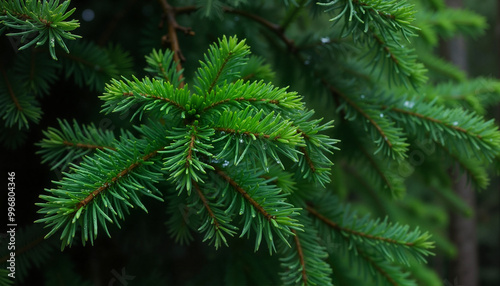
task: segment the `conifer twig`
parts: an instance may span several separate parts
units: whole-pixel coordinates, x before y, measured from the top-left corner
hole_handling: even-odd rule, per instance
[[[296,231],[292,229],[293,230],[291,230],[294,235],[294,239],[299,257],[300,263],[302,268],[301,273],[302,277],[303,285],[307,286],[308,285],[307,280],[308,282],[306,270],[306,265],[304,257],[303,249]]]
[[[415,245],[414,243],[410,242],[404,242],[384,237],[371,235],[366,233],[361,232],[351,229],[343,227],[327,218],[312,207],[308,205],[306,208],[307,211],[314,216],[329,226],[340,231],[349,233],[370,239],[383,241],[389,243],[399,244],[402,245],[411,246]]]
[[[161,5],[168,23],[168,32],[167,39],[171,46],[171,49],[174,53],[174,60],[177,64],[176,69],[181,72],[182,66],[181,62],[186,60],[182,53],[179,43],[177,35],[176,30],[182,30],[185,34],[194,35],[194,32],[189,28],[181,26],[178,24],[175,18],[176,14],[176,10],[165,0],[158,0]],[[184,86],[184,82],[182,81],[183,75],[182,77],[182,73],[179,77],[180,86],[181,88]]]

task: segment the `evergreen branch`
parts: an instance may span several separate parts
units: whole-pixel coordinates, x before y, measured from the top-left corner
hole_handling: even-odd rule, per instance
[[[60,63],[44,56],[37,50],[32,50],[28,52],[19,53],[15,62],[13,69],[16,74],[16,78],[26,86],[28,91],[37,95],[44,95],[49,94],[50,87],[57,79],[57,72],[61,67]],[[26,71],[28,68],[29,72]]]
[[[70,53],[63,39],[68,39],[73,40],[81,37],[70,32],[80,26],[77,20],[64,21],[74,13],[75,8],[69,11],[66,11],[71,1],[66,1],[59,5],[59,1],[26,1],[10,0],[0,2],[0,23],[10,28],[20,30],[20,32],[9,33],[7,36],[21,36],[21,42],[30,41],[19,48],[19,50],[25,49],[35,44],[39,46],[48,42],[50,54],[54,60],[57,60],[55,49],[55,42],[68,53]],[[37,35],[32,38],[33,34]]]
[[[173,58],[176,65],[176,70],[179,75],[177,81],[179,82],[179,86],[181,89],[184,85],[182,73],[182,66],[181,61],[186,61],[181,51],[177,35],[177,30],[183,30],[185,34],[194,35],[194,32],[189,28],[185,28],[179,25],[176,20],[176,12],[175,8],[170,5],[166,0],[158,0],[166,16],[168,24],[168,38],[170,42],[171,46],[171,51],[173,51]]]
[[[274,216],[270,214],[257,202],[235,181],[224,172],[216,167],[213,168],[215,168],[215,172],[219,175],[227,182],[246,200],[260,213],[269,221],[274,220],[276,220],[276,216]]]
[[[424,257],[432,253],[428,249],[433,247],[433,242],[429,242],[430,234],[426,233],[422,234],[418,228],[413,231],[409,231],[409,227],[396,224],[387,223],[387,218],[381,222],[378,220],[369,220],[368,216],[360,218],[347,212],[347,210],[339,209],[334,210],[325,208],[325,211],[330,212],[326,215],[322,214],[315,208],[309,205],[305,208],[311,215],[334,231],[334,235],[344,236],[350,239],[357,245],[362,245],[376,251],[380,254],[385,256],[390,260],[409,265],[408,253],[421,263],[425,261]],[[335,216],[340,222],[332,220]],[[321,204],[325,205],[324,200]]]
[[[223,10],[225,12],[240,15],[250,19],[264,26],[271,31],[277,35],[286,45],[288,49],[291,53],[296,53],[297,51],[294,41],[288,38],[284,33],[285,29],[281,26],[277,24],[271,22],[255,14],[242,10],[235,9],[230,7],[224,7]]]
[[[114,150],[115,140],[114,134],[110,131],[97,129],[93,124],[80,126],[75,120],[72,127],[66,120],[58,120],[59,124],[59,130],[50,126],[47,131],[43,131],[45,138],[40,142],[36,144],[42,149],[36,152],[42,156],[42,163],[50,163],[52,171],[57,168],[65,169],[68,164],[97,149],[101,150],[108,149]],[[131,134],[123,133],[122,136],[124,138],[131,137]]]
[[[143,127],[145,137],[154,133],[155,137],[141,140],[126,139],[116,145],[116,150],[97,151],[92,157],[84,157],[82,162],[79,166],[73,165],[73,173],[66,173],[64,178],[60,181],[56,182],[61,188],[48,190],[52,195],[40,195],[44,202],[36,204],[42,208],[38,211],[46,216],[36,221],[45,223],[52,230],[45,236],[48,237],[55,233],[58,229],[62,229],[61,239],[63,248],[67,245],[71,245],[78,227],[81,227],[81,236],[83,244],[90,238],[91,242],[97,237],[99,223],[103,227],[107,234],[110,235],[105,221],[118,224],[118,218],[123,218],[129,207],[133,207],[132,203],[147,211],[140,200],[139,195],[150,196],[162,200],[153,193],[160,191],[153,185],[162,179],[159,166],[158,151],[162,150],[167,143],[160,134],[165,130],[159,126],[151,127]]]
[[[380,236],[376,236],[358,231],[340,226],[339,224],[332,221],[327,218],[312,207],[308,205],[306,208],[307,211],[327,225],[337,230],[344,232],[374,240],[379,240],[385,242],[394,244],[398,244],[408,246],[414,246],[414,243],[410,242],[400,241]]]
[[[372,31],[371,36],[374,38],[367,40],[367,51],[365,56],[370,59],[370,63],[372,63],[373,71],[377,65],[373,65],[373,62],[382,63],[382,66],[388,66],[389,78],[389,82],[402,83],[408,88],[408,83],[412,84],[414,87],[422,85],[428,80],[425,74],[427,71],[423,65],[417,62],[417,56],[415,50],[400,44],[396,35],[389,37],[385,37],[380,32]],[[383,69],[379,72],[383,73]]]
[[[453,108],[462,107],[468,110],[472,110],[479,114],[483,115],[486,114],[486,108],[497,105],[500,101],[500,83],[497,79],[483,77],[480,77],[457,83],[449,82],[440,84],[425,89],[426,98],[430,101],[434,100],[438,103]]]
[[[15,252],[14,250],[16,261],[15,270],[15,279],[23,283],[30,272],[31,268],[37,268],[49,261],[54,250],[57,246],[57,240],[44,240],[42,227],[31,224],[16,231],[16,237]],[[8,265],[7,261],[11,256],[10,252],[6,246],[5,248],[0,251],[0,265]],[[0,285],[3,285],[0,278]]]
[[[310,120],[314,113],[314,110],[298,112],[298,116],[296,116],[294,123],[297,127],[297,133],[303,138],[305,145],[299,148],[303,155],[300,157],[297,168],[302,174],[303,178],[309,178],[320,183],[323,186],[330,181],[330,169],[333,164],[330,159],[326,156],[327,153],[332,154],[334,150],[339,150],[334,146],[339,140],[332,139],[325,135],[319,133],[327,130],[333,128],[333,121],[320,125],[322,119]]]
[[[276,115],[272,112],[265,116],[262,110],[255,114],[251,108],[246,108],[245,110],[232,112],[230,111],[222,113],[216,122],[212,125],[215,130],[220,132],[221,137],[217,141],[228,139],[216,156],[218,158],[234,158],[234,165],[238,165],[244,158],[250,158],[259,159],[265,169],[268,169],[267,154],[269,154],[278,164],[284,168],[277,153],[279,152],[298,163],[298,151],[293,148],[304,146],[304,142],[290,120],[283,120],[280,114]],[[240,153],[240,148],[244,151]],[[243,148],[239,146],[243,144]]]
[[[389,169],[382,166],[386,165],[387,167],[388,164],[381,161],[380,158],[371,154],[362,146],[357,145],[360,147],[356,148],[362,152],[361,160],[366,160],[368,163],[368,165],[363,164],[359,164],[361,169],[363,169],[366,173],[370,174],[371,172],[375,173],[371,176],[365,176],[371,178],[375,183],[377,190],[389,190],[389,195],[393,198],[402,198],[406,190],[403,179],[395,174]]]
[[[91,202],[103,192],[107,190],[115,184],[120,178],[128,175],[135,169],[143,164],[143,162],[146,162],[158,154],[158,150],[155,150],[145,155],[124,169],[123,169],[100,187],[91,192],[83,199],[79,201],[76,205],[76,213],[80,208],[84,207]]]
[[[217,249],[223,243],[228,246],[224,233],[234,236],[235,232],[237,228],[229,223],[231,220],[230,216],[224,211],[220,208],[224,205],[222,201],[223,199],[219,198],[215,203],[210,203],[201,190],[197,182],[193,180],[192,184],[201,200],[202,200],[203,208],[208,214],[208,217],[204,217],[204,221],[198,229],[201,232],[206,230],[204,241],[210,239]],[[220,192],[216,191],[212,193],[211,198],[215,199]],[[203,213],[201,209],[198,213],[199,216],[202,212]]]
[[[175,239],[175,242],[183,245],[188,243],[193,240],[193,237],[190,230],[194,228],[193,226],[200,225],[201,216],[195,215],[197,211],[193,209],[195,204],[188,200],[193,200],[196,196],[189,196],[185,193],[179,195],[175,193],[173,194],[168,194],[165,200],[167,203],[167,213],[169,217],[165,224],[167,225],[170,236]]]
[[[246,106],[252,105],[256,108],[266,108],[271,111],[277,108],[284,110],[303,109],[303,104],[301,101],[301,97],[295,92],[287,92],[287,88],[276,88],[270,83],[267,84],[262,81],[249,83],[242,80],[237,80],[237,81],[221,88],[217,88],[215,93],[209,102],[206,103],[202,110],[204,112],[221,109],[226,109],[230,106],[237,106],[242,109],[241,105]]]
[[[141,81],[134,76],[132,81],[127,79],[119,80],[112,80],[111,83],[106,85],[106,92],[100,98],[105,100],[102,111],[107,113],[118,112],[125,114],[129,114],[129,109],[138,105],[140,106],[131,118],[131,119],[138,114],[142,117],[143,112],[147,111],[160,118],[168,115],[170,111],[177,113],[186,111],[186,106],[190,99],[190,93],[187,88],[177,89],[171,84],[162,80],[150,79],[147,77]]]
[[[412,24],[415,12],[414,5],[408,4],[404,1],[392,0],[388,1],[368,0],[358,1],[360,0],[336,0],[326,3],[317,3],[320,5],[330,7],[325,11],[341,11],[333,18],[329,21],[338,22],[342,17],[345,20],[343,30],[356,35],[356,31],[361,31],[365,33],[368,31],[370,26],[374,26],[383,31],[387,31],[387,34],[397,32],[401,32],[407,40],[411,36],[415,35],[415,31],[419,29]]]
[[[332,285],[331,277],[332,273],[332,269],[325,260],[328,256],[326,249],[319,243],[318,234],[310,218],[301,214],[300,221],[304,225],[308,232],[298,232],[292,229],[293,237],[293,243],[290,243],[291,247],[283,243],[280,243],[280,261],[282,272],[280,273],[281,279],[284,285],[297,285],[301,280],[303,285]]]
[[[2,75],[0,79],[0,116],[5,122],[5,127],[13,127],[15,124],[19,130],[24,128],[29,129],[30,121],[36,123],[40,120],[42,113],[41,109],[38,105],[38,101],[31,95],[27,93],[27,90],[19,80],[8,75],[2,66],[0,66],[0,71]]]
[[[214,225],[215,229],[215,231],[219,231],[220,225],[214,213],[210,207],[210,206],[207,199],[206,198],[203,194],[201,190],[196,181],[192,180],[192,184],[194,187],[196,191],[196,192],[202,201],[203,203],[204,208],[205,208],[213,222],[211,223]]]
[[[262,238],[266,240],[270,253],[275,249],[272,231],[274,232],[288,245],[286,236],[294,234],[290,230],[302,230],[302,226],[292,217],[296,215],[299,209],[290,204],[285,201],[284,196],[280,189],[268,184],[275,178],[265,179],[261,177],[264,173],[260,170],[256,169],[251,170],[238,168],[234,172],[224,171],[213,164],[214,173],[223,179],[222,185],[226,188],[222,192],[227,195],[226,201],[226,205],[229,205],[225,212],[230,214],[232,210],[239,209],[239,214],[245,216],[242,218],[243,224],[242,232],[240,237],[248,233],[251,227],[256,231],[255,250],[259,248]]]
[[[357,253],[359,253],[361,258],[365,260],[370,266],[373,269],[379,274],[377,281],[379,283],[385,284],[384,281],[390,285],[399,286],[417,286],[414,280],[409,280],[408,277],[410,273],[408,272],[403,272],[398,267],[383,259],[379,257],[373,257],[366,253],[358,247],[356,249]]]
[[[228,40],[225,36],[219,40],[218,45],[211,45],[208,51],[204,56],[205,61],[200,62],[201,67],[196,71],[195,78],[196,82],[195,85],[198,95],[211,99],[216,95],[212,94],[216,87],[226,81],[230,82],[239,77],[239,73],[235,70],[246,63],[249,52],[249,47],[246,45],[244,40],[240,41],[235,37],[229,37]]]
[[[300,264],[302,268],[301,274],[302,276],[302,280],[304,285],[307,285],[307,280],[308,280],[307,276],[306,265],[303,251],[302,246],[295,230],[291,230],[294,235],[294,240],[297,251],[299,258]]]
[[[146,71],[156,74],[155,77],[158,80],[163,80],[172,84],[175,88],[179,88],[182,81],[182,71],[184,70],[177,71],[176,68],[173,68],[176,64],[174,60],[174,52],[167,50],[165,52],[153,50],[150,55],[146,56],[146,60],[149,66],[150,67],[145,68]]]
[[[110,46],[107,48],[100,47],[93,43],[85,42],[70,43],[68,44],[72,51],[71,54],[62,54],[62,63],[65,73],[66,78],[73,76],[77,85],[81,87],[88,86],[93,90],[103,91],[105,83],[114,78],[118,78],[120,75],[124,76],[130,73],[131,65],[131,58],[129,53],[125,52],[120,48],[116,46]],[[118,54],[121,58],[116,58]]]
[[[361,95],[357,101],[334,88],[328,82],[324,81],[324,84],[329,87],[330,91],[335,98],[339,98],[345,102],[341,104],[339,108],[345,110],[345,118],[350,121],[356,120],[359,114],[367,120],[360,120],[363,124],[365,128],[370,134],[373,141],[379,146],[374,155],[382,151],[382,154],[399,159],[406,157],[407,148],[408,144],[401,129],[395,126],[394,122],[388,120],[381,111],[376,110],[365,97],[365,95]]]
[[[194,126],[187,126],[184,128],[174,128],[166,138],[174,141],[160,153],[173,153],[174,155],[166,159],[164,163],[165,167],[164,169],[170,172],[169,179],[176,183],[176,187],[181,193],[185,188],[190,195],[192,187],[192,182],[203,181],[200,174],[206,174],[206,169],[214,169],[211,165],[203,162],[204,158],[211,158],[214,156],[208,150],[214,148],[210,143],[211,138],[214,134],[214,130],[209,128],[205,128]]]
[[[418,140],[424,140],[428,137],[435,142],[439,142],[441,146],[446,146],[469,156],[470,152],[475,149],[479,151],[474,153],[478,159],[484,158],[491,162],[500,152],[500,133],[493,120],[486,121],[481,117],[473,113],[465,111],[461,109],[448,109],[442,106],[438,106],[433,102],[427,103],[422,101],[408,100],[398,102],[398,106],[382,106],[386,111],[387,114],[396,120],[404,123],[408,132],[416,135]],[[426,128],[417,128],[417,126],[423,126]]]

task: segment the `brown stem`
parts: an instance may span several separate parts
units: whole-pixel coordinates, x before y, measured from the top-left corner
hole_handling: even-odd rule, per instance
[[[270,221],[272,219],[276,219],[276,216],[271,215],[257,202],[236,182],[228,175],[216,166],[213,166],[215,170],[215,172],[219,175],[227,182],[239,193],[259,212]]]
[[[345,232],[364,237],[369,239],[378,240],[390,243],[399,244],[409,246],[413,246],[414,244],[415,243],[407,242],[403,242],[392,239],[390,239],[385,237],[375,236],[347,228],[345,228],[330,220],[326,217],[318,212],[317,210],[312,207],[308,205],[306,208],[307,211],[320,220],[329,226],[339,231]]]
[[[299,256],[299,260],[302,267],[302,272],[301,270],[302,276],[303,285],[307,286],[307,280],[306,265],[302,248],[300,241],[297,234],[295,230],[291,229],[293,230],[291,230],[294,235],[295,245],[296,243],[297,251]]]
[[[106,182],[100,187],[92,192],[84,199],[79,202],[76,206],[75,212],[76,211],[80,209],[80,208],[85,206],[101,193],[109,188],[118,180],[122,177],[128,174],[143,163],[137,161],[129,166],[129,167],[123,170],[114,177],[112,178],[110,182]],[[146,155],[141,158],[141,161],[146,161],[158,154],[158,150],[156,150]]]
[[[176,20],[176,14],[177,10],[170,5],[166,0],[158,0],[161,5],[164,12],[166,16],[166,19],[168,23],[168,36],[167,38],[171,45],[171,49],[174,53],[174,60],[177,64],[176,69],[178,72],[182,70],[182,66],[181,62],[186,60],[185,59],[180,48],[179,41],[177,35],[177,30],[182,30],[185,34],[194,35],[194,32],[189,28],[183,27],[178,24]],[[184,85],[182,73],[179,77],[180,87],[182,88]]]
[[[216,230],[219,230],[219,223],[216,218],[216,217],[210,207],[208,201],[204,195],[203,194],[196,181],[192,180],[192,184],[197,192],[197,193],[202,201],[204,206],[207,211],[209,215],[213,220]]]
[[[115,148],[107,146],[93,145],[92,144],[76,143],[70,142],[65,140],[64,142],[63,140],[63,144],[67,146],[74,146],[78,148],[87,149],[98,149],[102,150],[107,149],[116,150]]]

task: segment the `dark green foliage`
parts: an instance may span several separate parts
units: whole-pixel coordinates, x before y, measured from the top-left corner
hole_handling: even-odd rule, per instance
[[[61,239],[62,260],[48,262],[65,273],[41,267],[48,286],[63,281],[77,285],[89,285],[88,266],[105,268],[96,256],[109,252],[125,256],[115,260],[128,266],[135,277],[129,284],[146,285],[173,283],[190,285],[440,285],[440,275],[432,271],[426,263],[434,253],[451,257],[457,252],[445,233],[448,226],[447,209],[470,216],[472,210],[453,193],[448,173],[455,169],[464,173],[476,189],[487,189],[490,169],[498,170],[500,154],[500,133],[495,122],[486,118],[487,109],[499,103],[499,81],[484,77],[472,79],[434,53],[438,40],[458,34],[476,35],[485,28],[484,19],[469,11],[449,11],[441,1],[378,1],[374,0],[294,1],[182,1],[134,2],[117,4],[114,18],[105,9],[106,19],[96,19],[96,27],[110,29],[113,44],[96,38],[81,27],[86,40],[68,41],[78,22],[66,19],[69,1],[9,1],[2,4],[0,28],[9,32],[23,27],[11,11],[43,6],[42,10],[31,10],[31,19],[38,19],[50,12],[64,27],[56,31],[36,26],[32,32],[65,39],[56,46],[35,45],[27,32],[22,52],[0,64],[0,114],[3,120],[0,138],[13,147],[18,147],[28,128],[44,120],[39,100],[59,91],[59,84],[72,94],[96,93],[103,102],[100,110],[104,120],[82,125],[85,119],[56,119],[60,126],[48,128],[37,140],[38,156],[60,175],[38,198],[36,223],[47,228],[39,236]],[[51,260],[34,252],[31,261],[38,263]],[[77,249],[78,264],[67,257]],[[100,273],[101,284],[111,275]],[[51,244],[43,248],[45,254],[55,247]],[[134,69],[132,58],[144,70]],[[148,214],[132,211],[138,207]],[[31,266],[22,264],[24,273]],[[110,119],[113,125],[101,124]]]

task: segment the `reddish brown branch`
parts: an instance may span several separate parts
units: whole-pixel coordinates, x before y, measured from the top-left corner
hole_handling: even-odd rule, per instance
[[[294,235],[295,245],[296,243],[297,251],[299,256],[299,260],[302,267],[302,272],[301,270],[303,285],[307,286],[307,280],[306,265],[305,261],[302,247],[296,231],[292,229],[293,230],[291,230]]]
[[[371,117],[366,113],[355,103],[342,93],[332,86],[324,79],[322,79],[322,83],[327,87],[335,98],[341,97],[344,101],[345,101],[364,117],[369,121],[371,125],[373,125],[391,149],[393,146],[392,142],[387,139],[387,136],[380,126],[376,123],[372,117]]]
[[[307,163],[309,167],[313,173],[316,172],[316,169],[313,162],[312,161],[306,148],[304,147],[300,147],[302,153],[303,153]]]
[[[179,41],[177,35],[177,29],[189,35],[195,35],[191,28],[183,27],[178,24],[176,20],[176,9],[171,6],[166,0],[158,0],[161,5],[168,23],[168,35],[165,39],[170,43],[171,49],[174,53],[174,60],[177,64],[176,69],[178,72],[182,70],[182,66],[181,61],[185,61],[185,59],[180,48]],[[184,85],[182,73],[179,77],[180,87],[182,88]]]
[[[209,215],[213,220],[216,230],[219,230],[219,224],[215,216],[208,203],[208,201],[204,195],[199,187],[199,186],[196,181],[192,180],[192,183],[199,196],[203,203],[203,204]]]
[[[142,163],[142,161],[146,161],[158,154],[158,150],[156,150],[142,157],[140,161],[137,161],[129,166],[129,167],[123,170],[114,177],[108,182],[105,183],[100,187],[92,192],[84,199],[79,202],[76,206],[75,212],[76,211],[80,209],[80,208],[85,206],[101,193],[109,188],[117,181],[122,177],[128,174],[136,168],[140,166]]]
[[[102,150],[107,149],[116,150],[116,149],[112,147],[96,145],[80,143],[76,143],[70,142],[65,140],[64,142],[63,140],[63,144],[67,146],[74,146],[78,148],[87,149],[98,149]]]
[[[146,94],[139,93],[136,95],[138,95],[145,98],[151,98],[167,102],[173,105],[182,110],[185,110],[185,108],[180,104],[167,98],[156,95]],[[122,93],[123,96],[127,96],[131,97],[135,96],[134,92],[126,92]]]
[[[192,155],[195,143],[196,138],[195,134],[191,134],[191,138],[188,151],[188,154],[186,158],[186,162],[185,164],[186,170],[189,169],[191,160],[192,160]]]
[[[217,106],[234,100],[235,101],[242,101],[255,102],[260,101],[272,104],[279,105],[281,101],[277,100],[265,99],[249,98],[239,97],[237,98],[230,98],[226,99],[216,102],[213,103],[203,109],[204,112],[207,111],[207,110]]]
[[[389,243],[399,244],[409,246],[413,246],[414,244],[415,243],[407,242],[402,242],[392,239],[387,238],[385,237],[375,236],[343,227],[332,221],[323,215],[318,212],[317,210],[312,207],[308,205],[306,208],[307,211],[330,227],[342,232],[346,232],[355,235],[361,236],[370,239],[383,241]]]
[[[380,273],[384,276],[391,285],[397,286],[398,284],[389,274],[373,261],[370,257],[357,247],[356,248],[357,252],[366,260]]]
[[[271,215],[257,202],[236,182],[228,175],[216,166],[213,166],[215,170],[216,173],[220,176],[227,182],[239,193],[259,212],[270,221],[272,219],[276,219],[276,216]]]
[[[439,124],[444,125],[447,127],[463,133],[475,136],[479,139],[483,139],[481,138],[483,137],[477,134],[472,134],[468,131],[465,129],[461,127],[447,124],[440,120],[430,117],[414,112],[398,108],[390,108],[386,106],[382,106],[383,109],[388,109],[395,112],[406,114],[420,118],[429,121]]]

